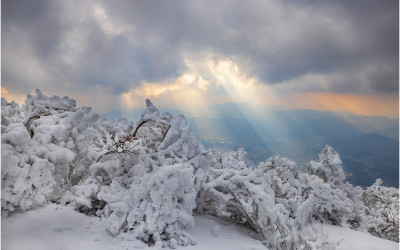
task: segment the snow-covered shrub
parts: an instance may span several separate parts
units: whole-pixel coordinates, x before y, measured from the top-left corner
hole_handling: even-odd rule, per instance
[[[106,142],[110,138],[111,143],[104,143],[112,146],[117,141],[121,142],[121,149],[110,147],[107,151],[103,151],[102,157],[95,163],[90,166],[89,173],[85,181],[73,188],[71,193],[64,197],[64,201],[72,201],[82,211],[102,216],[110,233],[123,235],[120,237],[134,237],[149,243],[161,244],[165,246],[174,247],[181,245],[195,244],[195,239],[184,230],[194,227],[192,212],[196,207],[196,198],[201,187],[204,183],[210,163],[210,157],[198,138],[191,133],[183,115],[174,116],[168,113],[161,114],[158,110],[150,101],[146,100],[147,108],[137,126],[133,131],[129,125],[120,131],[122,136],[102,136]],[[105,129],[103,124],[99,129],[101,133],[113,131],[112,129]],[[122,122],[109,121],[113,124],[110,128]],[[130,147],[124,151],[122,145],[126,145]],[[100,149],[105,146],[100,144]]]
[[[360,187],[354,187],[348,183],[344,183],[345,177],[341,164],[340,156],[330,147],[326,146],[320,154],[318,162],[310,162],[310,174],[304,173],[299,171],[295,163],[285,158],[281,158],[277,156],[269,158],[265,163],[261,163],[258,167],[266,170],[267,175],[271,178],[271,186],[274,190],[276,203],[284,205],[286,209],[290,212],[290,217],[296,218],[296,222],[300,225],[304,225],[312,223],[315,221],[348,227],[355,229],[372,233],[372,234],[389,240],[398,241],[398,232],[399,228],[398,221],[398,199],[399,201],[398,189],[382,186],[382,181],[378,179],[375,184],[365,190]]]
[[[264,162],[259,163],[257,167],[258,169],[262,169],[271,180],[271,186],[274,191],[275,195],[275,201],[277,204],[281,204],[286,208],[289,213],[290,217],[295,218],[296,214],[297,208],[304,200],[303,193],[304,185],[301,181],[300,176],[304,174],[300,172],[298,167],[295,162],[283,157],[277,156],[273,156],[268,159]]]
[[[341,166],[342,162],[338,153],[331,147],[327,145],[324,149],[318,156],[318,162],[311,161],[308,168],[311,174],[315,175],[323,179],[324,182],[329,184],[332,186],[340,186],[343,184],[346,177]]]
[[[2,176],[1,189],[2,212],[6,214],[15,210],[26,210],[34,206],[43,204],[53,191],[55,184],[53,173],[54,171],[54,165],[47,160],[36,157],[34,152],[30,144],[30,136],[25,127],[22,123],[12,123],[3,130],[1,139],[2,141],[1,151],[2,155],[1,160],[1,174]]]
[[[302,220],[307,220],[311,221],[316,220],[325,223],[333,224],[334,225],[347,226],[355,228],[359,226],[363,218],[361,214],[358,213],[357,205],[342,189],[336,188],[332,188],[329,184],[325,183],[322,179],[312,175],[302,175],[301,179],[304,184],[303,195],[304,202],[297,208],[296,217]]]
[[[22,120],[20,107],[19,106],[15,101],[9,102],[4,98],[1,98],[1,117],[2,133],[3,133],[6,127],[13,123],[16,123],[21,121]]]
[[[383,183],[381,179],[377,179],[373,185],[364,190],[359,190],[359,198],[365,205],[365,212],[367,215],[366,229],[372,234],[376,236],[398,242],[399,240],[399,191],[395,188],[383,186]]]
[[[266,245],[275,249],[308,249],[312,246],[319,246],[314,235],[314,231],[309,224],[300,225],[290,213],[286,207],[279,200],[272,185],[276,185],[269,174],[261,167],[247,167],[243,160],[244,151],[242,149],[231,152],[225,153],[220,152],[214,149],[213,154],[215,159],[206,182],[205,188],[201,192],[198,198],[198,212],[211,214],[223,218],[227,216],[234,219],[240,223],[246,224],[264,236]],[[298,198],[296,193],[293,198]]]
[[[35,96],[28,95],[25,105],[22,107],[26,115],[23,121],[30,130],[32,138],[31,143],[39,157],[49,160],[55,167],[55,172],[54,176],[60,193],[53,197],[57,199],[71,186],[78,183],[88,170],[88,165],[95,160],[96,154],[89,149],[88,144],[93,127],[95,128],[98,115],[92,112],[90,108],[86,107],[76,108],[76,101],[67,97],[60,98],[57,96],[50,97],[44,96],[38,89]]]
[[[91,139],[89,145],[90,150],[97,153],[97,162],[103,157],[110,154],[129,154],[133,153],[133,135],[134,123],[123,118],[117,120],[105,118],[103,118],[100,123],[96,130],[91,133]]]
[[[223,152],[215,148],[211,148],[211,151],[216,161],[214,168],[220,169],[224,168],[225,170],[226,168],[233,169],[240,169],[247,168],[247,165],[245,161],[245,157],[246,153],[244,149],[242,148],[237,149],[233,151],[225,152]]]
[[[348,183],[343,183],[346,177],[341,166],[342,162],[338,153],[331,147],[327,145],[318,156],[318,162],[311,161],[308,168],[310,175],[303,173],[298,175],[299,179],[303,186],[302,194],[304,202],[298,209],[299,217],[311,219],[312,218],[327,223],[344,226],[349,226],[353,228],[359,228],[363,222],[364,218],[362,211],[363,205],[356,197],[356,193],[352,185]]]
[[[256,168],[263,171],[270,179],[271,186],[275,195],[275,207],[283,207],[279,210],[286,216],[285,226],[286,234],[282,240],[285,244],[280,245],[287,249],[292,249],[300,247],[309,248],[322,248],[327,249],[335,247],[323,240],[324,236],[315,228],[316,222],[328,222],[327,217],[336,217],[330,214],[335,210],[335,204],[338,200],[338,196],[343,196],[343,192],[338,192],[339,195],[327,184],[323,180],[316,176],[301,172],[295,162],[283,157],[278,156],[274,156],[259,164]],[[332,198],[332,204],[329,199]],[[327,199],[324,197],[328,194]]]
[[[351,185],[343,182],[341,164],[338,154],[328,145],[319,156],[320,162],[311,162],[319,176],[306,173],[300,171],[296,163],[288,159],[277,156],[272,157],[255,167],[247,167],[243,160],[242,150],[224,153],[214,149],[212,150],[215,161],[208,177],[205,188],[198,199],[198,208],[199,212],[211,213],[217,216],[229,215],[235,218],[238,222],[245,223],[263,235],[266,239],[267,245],[274,248],[291,249],[295,247],[306,248],[318,246],[318,238],[324,237],[312,227],[317,223],[326,223],[357,228],[365,221],[364,214],[360,212],[365,205],[356,198],[356,194]],[[336,170],[328,170],[332,167]],[[329,175],[334,172],[334,176]],[[325,243],[324,248],[328,247]]]
[[[28,95],[24,104],[21,108],[13,102],[9,103],[2,98],[2,209],[6,211],[12,211],[16,209],[25,210],[33,206],[45,203],[48,200],[57,200],[72,185],[76,184],[86,173],[89,165],[95,158],[95,154],[90,152],[87,143],[89,128],[94,126],[98,116],[91,112],[90,108],[76,108],[75,100],[65,97],[61,98],[57,96],[47,97],[37,90],[35,95]]]

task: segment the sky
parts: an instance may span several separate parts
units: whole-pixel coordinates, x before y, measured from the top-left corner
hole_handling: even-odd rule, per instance
[[[230,0],[210,1],[153,1],[29,0],[1,0],[1,53],[2,57],[1,74],[1,95],[9,101],[14,100],[22,105],[27,93],[32,93],[37,88],[49,95],[68,96],[77,100],[78,106],[90,106],[99,114],[117,112],[128,117],[132,110],[144,107],[146,98],[150,98],[159,107],[179,110],[189,116],[205,116],[213,113],[212,105],[230,103],[251,105],[260,115],[265,110],[274,108],[307,109],[355,113],[361,115],[399,117],[399,4],[397,0],[374,1],[289,1],[285,0],[243,1]]]

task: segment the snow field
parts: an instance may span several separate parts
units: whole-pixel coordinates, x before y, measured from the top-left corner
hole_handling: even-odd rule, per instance
[[[49,204],[44,207],[18,214],[2,219],[2,240],[1,249],[6,250],[75,250],[79,249],[94,250],[113,250],[142,249],[157,250],[163,248],[155,246],[150,247],[138,240],[124,240],[119,237],[113,237],[106,230],[105,226],[98,217],[87,216],[76,211],[71,207],[53,204]],[[208,215],[194,216],[195,222],[195,227],[189,231],[197,238],[197,245],[185,247],[179,245],[177,249],[198,250],[262,250],[267,248],[257,239],[258,235],[246,228],[229,223]],[[323,225],[323,230],[328,236],[327,241],[333,243],[339,243],[338,250],[395,250],[399,248],[398,243],[372,236],[368,234],[337,226]]]

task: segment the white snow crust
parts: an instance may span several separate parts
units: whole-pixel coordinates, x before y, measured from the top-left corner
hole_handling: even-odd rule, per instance
[[[11,217],[2,217],[2,235],[1,250],[52,250],[56,249],[63,250],[74,250],[78,249],[95,250],[112,250],[142,249],[157,250],[163,248],[159,246],[148,246],[140,240],[125,240],[110,235],[98,217],[84,215],[76,211],[72,207],[53,204],[49,204],[41,208],[17,214]],[[195,227],[189,231],[193,236],[197,237],[197,245],[185,247],[180,246],[176,249],[199,250],[221,250],[225,249],[236,250],[258,250],[267,249],[257,238],[257,234],[243,227],[232,224],[211,216],[194,216]],[[337,226],[323,225],[323,230],[328,236],[327,242],[339,243],[338,249],[347,250],[398,250],[399,244],[395,242],[379,238],[368,234]],[[215,230],[219,231],[217,236]]]

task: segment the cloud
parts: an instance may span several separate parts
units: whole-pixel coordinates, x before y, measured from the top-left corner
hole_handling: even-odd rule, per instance
[[[326,110],[340,112],[351,112],[359,115],[370,116],[385,116],[398,119],[399,110],[398,99],[396,96],[386,97],[370,95],[348,94],[342,94],[322,92],[308,92],[310,93],[305,93],[290,95],[286,103],[288,107],[319,110]]]
[[[293,2],[269,0],[265,1],[176,1],[172,2],[158,1],[71,1],[3,0],[2,5],[3,15],[2,35],[3,75],[2,84],[14,93],[26,93],[35,88],[61,95],[67,94],[73,97],[76,93],[94,99],[97,93],[107,93],[112,98],[119,98],[125,93],[143,93],[153,87],[152,93],[170,91],[173,86],[182,86],[182,77],[192,72],[194,66],[197,76],[202,78],[210,92],[216,89],[214,85],[219,84],[203,59],[205,55],[215,62],[229,62],[256,84],[268,86],[279,93],[306,92],[312,91],[360,94],[398,94],[398,29],[398,1],[328,1],[297,1]]]
[[[161,106],[179,110],[183,113],[193,116],[206,115],[216,115],[210,106],[212,104],[237,102],[244,103],[250,103],[260,105],[280,105],[282,103],[276,99],[274,93],[269,86],[257,83],[256,79],[241,70],[235,62],[226,59],[222,60],[214,59],[212,55],[205,55],[201,57],[187,58],[185,60],[188,70],[180,77],[170,82],[145,82],[141,87],[133,88],[128,92],[122,94],[122,100],[125,106],[132,109],[142,106],[142,100],[149,98],[156,103]]]
[[[277,84],[309,74],[331,74],[344,71],[349,76],[353,73],[369,75],[371,66],[379,68],[383,65],[387,69],[371,83],[352,82],[348,81],[349,90],[367,92],[373,91],[388,92],[398,88],[397,80],[398,70],[398,3],[393,0],[382,4],[374,1],[343,3],[310,4],[307,0],[302,4],[294,4],[277,1],[204,1],[193,3],[182,2],[168,3],[158,3],[156,7],[154,2],[139,3],[134,1],[123,1],[116,5],[105,1],[104,4],[111,15],[122,22],[136,24],[137,33],[146,40],[155,42],[154,47],[175,51],[184,54],[195,54],[200,52],[213,53],[216,57],[233,59],[240,67],[263,83],[270,84]],[[344,88],[333,85],[329,89],[341,92]],[[387,81],[383,86],[381,82],[384,74]],[[390,80],[385,74],[389,72]]]
[[[25,103],[25,100],[27,95],[16,94],[12,92],[11,92],[4,87],[1,87],[1,97],[4,98],[9,102],[14,101],[21,105]]]
[[[185,68],[182,59],[182,54],[160,48],[151,44],[150,40],[145,37],[136,36],[132,25],[123,26],[107,15],[106,10],[92,2],[87,2],[81,5],[80,1],[72,2],[60,1],[38,2],[33,3],[34,8],[26,1],[4,1],[3,10],[9,14],[5,15],[2,32],[5,38],[3,42],[4,76],[3,83],[17,91],[25,92],[34,86],[48,89],[52,91],[62,88],[90,92],[93,87],[100,86],[115,94],[119,94],[134,86],[139,86],[143,80],[153,81],[168,78],[178,77],[181,69]],[[20,74],[26,71],[32,71],[37,72],[30,74]],[[77,10],[76,6],[81,6]]]

